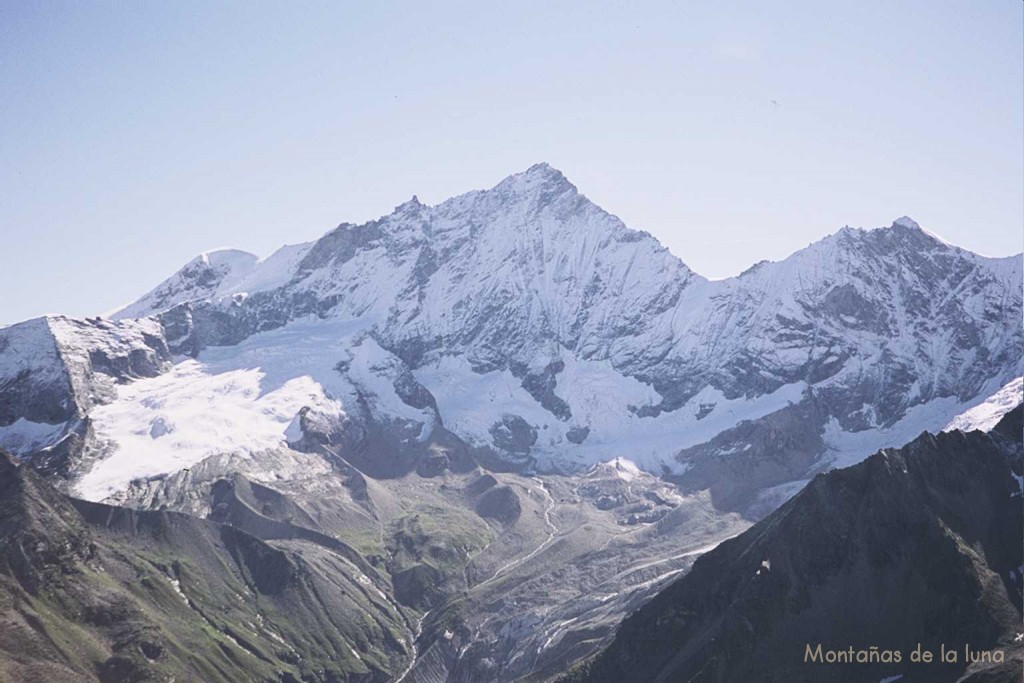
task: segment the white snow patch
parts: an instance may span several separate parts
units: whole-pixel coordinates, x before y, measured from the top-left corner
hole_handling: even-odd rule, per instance
[[[1024,378],[1018,377],[1005,385],[997,392],[983,402],[962,413],[952,420],[942,431],[950,431],[955,430],[968,431],[977,430],[988,431],[995,427],[1002,417],[1024,401]]]

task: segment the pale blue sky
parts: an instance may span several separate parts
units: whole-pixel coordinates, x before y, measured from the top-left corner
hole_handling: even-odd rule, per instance
[[[1,0],[0,10],[0,324],[50,312],[89,316],[136,298],[202,250],[229,245],[266,255],[281,244],[311,240],[342,221],[363,221],[386,213],[413,194],[432,204],[545,161],[560,169],[589,197],[633,227],[653,233],[688,265],[708,277],[732,276],[762,258],[778,259],[846,224],[874,228],[905,214],[952,242],[993,256],[1017,253],[1024,242],[1024,3],[1013,0],[491,3],[22,2]]]

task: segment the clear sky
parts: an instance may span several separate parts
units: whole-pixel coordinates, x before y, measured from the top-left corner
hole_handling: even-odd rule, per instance
[[[1018,0],[559,2],[388,3],[384,2],[24,2],[0,0],[0,324],[50,312],[89,316],[135,299],[201,251],[230,245],[265,256],[282,244],[311,240],[341,222],[375,219],[414,194],[428,204],[494,183],[541,160],[561,169],[587,196],[634,228],[650,231],[691,267],[710,278],[734,275],[762,258],[777,260],[844,225],[877,227],[905,214],[950,241],[991,256],[1018,253],[1024,245],[1024,4]]]

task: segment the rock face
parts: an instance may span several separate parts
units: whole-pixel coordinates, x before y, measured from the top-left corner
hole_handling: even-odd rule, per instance
[[[360,225],[343,224],[312,243],[285,247],[263,261],[236,250],[205,253],[110,321],[40,320],[0,330],[0,443],[70,478],[83,496],[100,499],[125,488],[131,480],[195,464],[228,443],[244,454],[284,446],[344,453],[358,468],[381,478],[448,467],[432,444],[441,428],[463,444],[451,458],[522,471],[577,471],[621,455],[651,472],[672,474],[689,490],[709,488],[724,509],[764,508],[764,492],[858,460],[881,447],[902,444],[924,429],[937,430],[1024,372],[1021,257],[990,259],[947,245],[904,217],[882,230],[843,229],[777,263],[763,262],[734,278],[711,282],[697,275],[646,233],[634,231],[587,199],[559,171],[541,163],[484,191],[474,191],[430,207],[412,199],[381,219]],[[237,420],[216,423],[203,404],[238,408]],[[130,450],[150,466],[103,463]],[[769,436],[757,451],[747,452],[752,434]],[[204,398],[186,402],[186,386]],[[168,365],[172,353],[192,358]]]
[[[0,329],[0,354],[3,386],[0,425],[7,426],[21,419],[32,422],[54,424],[84,417],[93,406],[112,400],[116,383],[144,377],[155,377],[168,368],[170,358],[162,326],[155,320],[115,322],[98,319],[83,321],[58,316],[30,320],[22,324]]]
[[[1021,497],[1022,449],[1022,408],[1006,415],[993,432],[925,434],[902,449],[881,451],[858,465],[816,477],[801,493],[752,528],[701,557],[691,571],[623,622],[613,642],[602,654],[567,677],[567,681],[873,681],[902,674],[906,681],[1017,680],[1020,673],[1020,644],[1014,640],[1020,629],[1024,522]],[[902,652],[902,663],[836,664],[804,662],[806,644],[826,650],[869,650],[871,646]],[[975,652],[1004,647],[1013,661],[984,673],[963,660],[965,643]],[[960,651],[959,664],[914,665],[908,658],[918,643],[935,652],[954,643]]]
[[[90,413],[94,407],[115,400],[118,385],[135,379],[156,377],[170,367],[170,354],[161,324],[151,319],[117,322],[98,319],[76,320],[60,316],[51,316],[0,329],[0,446],[22,457],[29,458],[41,472],[69,477],[82,465],[80,461],[93,441]]]

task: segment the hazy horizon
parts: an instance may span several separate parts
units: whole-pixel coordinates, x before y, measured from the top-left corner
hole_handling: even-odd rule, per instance
[[[0,9],[0,87],[18,95],[1,101],[0,217],[5,243],[0,265],[11,284],[0,305],[0,325],[48,313],[91,316],[136,299],[202,252],[230,246],[266,257],[280,246],[313,240],[342,222],[359,223],[381,217],[414,194],[430,206],[545,161],[563,172],[586,196],[632,228],[649,232],[693,270],[714,280],[735,275],[764,258],[777,261],[842,227],[880,228],[905,215],[957,246],[992,257],[1016,256],[1024,246],[1024,5],[914,1],[894,6],[876,0],[849,7],[797,2],[785,6],[648,3],[641,7],[530,4],[496,9],[449,3],[436,8],[310,4],[300,11],[268,3],[176,3],[172,5],[10,5]]]

